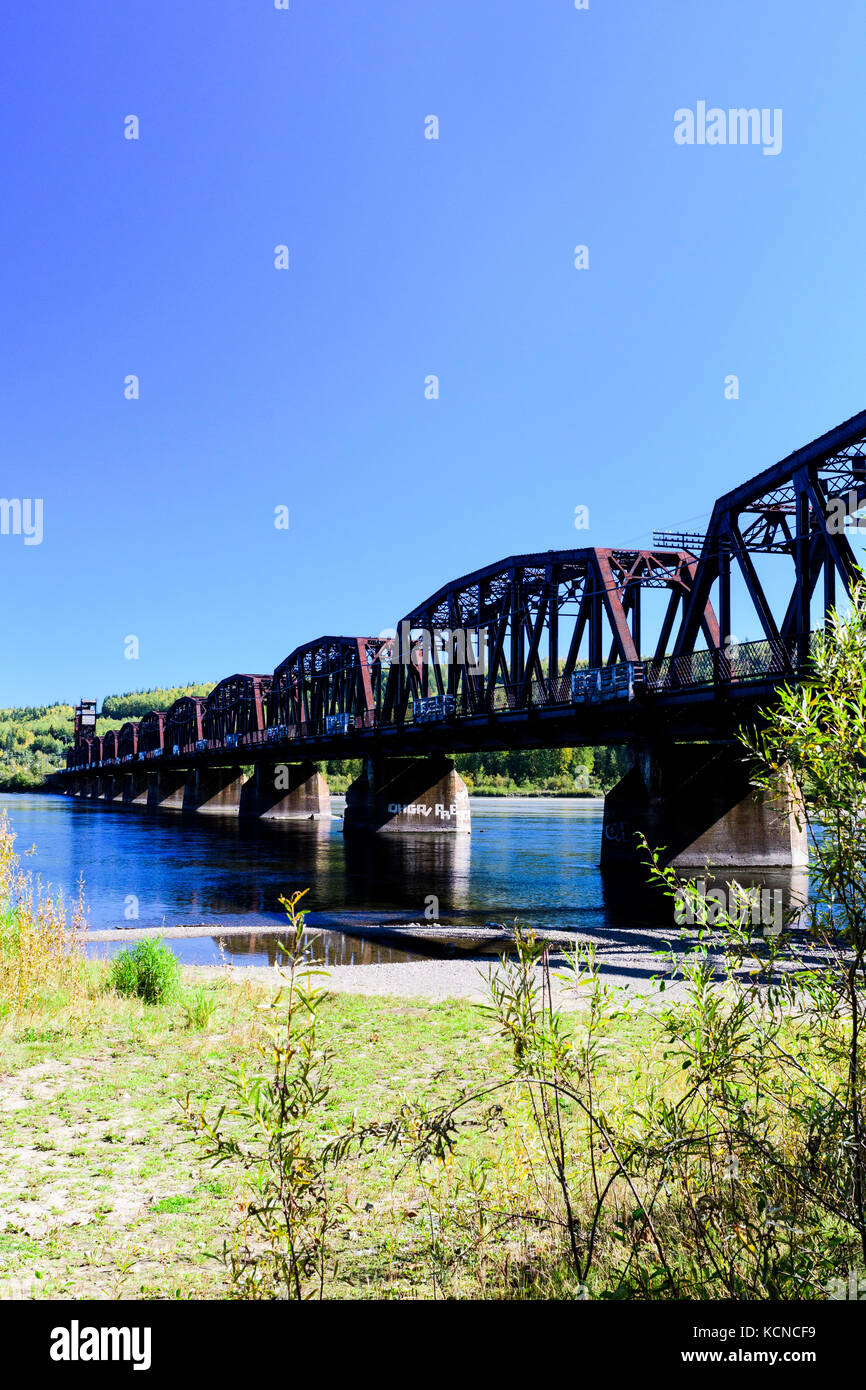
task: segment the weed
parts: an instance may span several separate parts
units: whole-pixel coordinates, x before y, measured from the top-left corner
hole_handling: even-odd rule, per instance
[[[22,868],[20,859],[14,850],[15,836],[4,812],[0,817],[0,1019],[19,1018],[48,1000],[54,1008],[81,1000],[87,993],[87,973],[81,948],[81,933],[85,924],[81,889],[69,921],[62,895],[51,896],[38,877]]]
[[[281,899],[289,918],[290,942],[283,949],[288,961],[281,973],[285,983],[275,996],[259,1007],[270,1019],[257,1049],[266,1069],[251,1075],[243,1064],[221,1073],[230,1098],[212,1119],[205,1108],[197,1112],[188,1095],[181,1107],[183,1118],[215,1165],[234,1160],[248,1174],[245,1198],[241,1203],[241,1221],[232,1244],[224,1243],[223,1256],[234,1290],[240,1297],[301,1299],[322,1294],[325,1278],[326,1236],[333,1223],[332,1196],[326,1176],[329,1149],[316,1132],[330,1092],[330,1054],[321,1047],[318,1036],[319,1012],[327,991],[311,982],[324,972],[310,967],[312,939],[305,933],[305,913],[297,907],[303,892]],[[239,1123],[243,1139],[225,1123],[226,1117]]]
[[[209,997],[203,987],[198,987],[189,993],[183,1004],[185,1027],[189,1029],[202,1031],[206,1030],[216,1007],[215,1001]]]
[[[109,984],[118,995],[129,997],[136,997],[151,1005],[169,1003],[177,996],[180,977],[180,966],[177,957],[160,937],[141,940],[133,950],[124,949],[112,960],[109,975]]]

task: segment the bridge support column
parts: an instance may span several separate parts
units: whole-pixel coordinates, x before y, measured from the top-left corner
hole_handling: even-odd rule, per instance
[[[150,779],[146,770],[135,769],[128,774],[124,784],[124,803],[132,805],[147,806],[149,802],[150,790]]]
[[[189,808],[184,806],[189,773],[184,770],[159,768],[155,773],[149,787],[147,804],[150,809],[181,811]]]
[[[365,758],[362,774],[348,789],[343,833],[359,830],[387,833],[469,833],[471,828],[468,789],[449,758],[437,755],[410,759],[379,757]]]
[[[110,786],[107,790],[105,799],[114,802],[125,803],[130,800],[131,775],[128,770],[113,775]]]
[[[248,779],[239,765],[225,767],[199,767],[190,773],[185,809],[192,810],[199,814],[239,815],[243,789]]]
[[[795,792],[791,786],[781,784],[775,797],[765,795],[750,787],[747,766],[738,745],[682,745],[645,742],[634,747],[632,767],[605,798],[601,865],[634,864],[644,862],[635,837],[641,831],[654,848],[664,847],[661,861],[683,870],[731,866],[800,867],[808,864],[807,832],[803,820],[797,827]]]
[[[327,783],[310,760],[301,763],[263,762],[256,765],[254,778],[249,788],[249,796],[242,801],[241,814],[269,820],[279,820],[320,818],[329,819],[331,814],[330,793]]]
[[[146,805],[148,787],[147,774],[134,768],[128,768],[115,779],[114,793],[112,799],[121,802],[125,805],[132,804]]]

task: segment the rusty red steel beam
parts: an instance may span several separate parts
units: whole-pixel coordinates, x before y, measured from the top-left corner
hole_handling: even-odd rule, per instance
[[[796,643],[799,661],[806,650],[811,599],[823,571],[825,610],[833,604],[837,576],[850,591],[856,577],[854,554],[843,530],[827,524],[829,505],[840,496],[866,503],[866,412],[861,413],[717,499],[699,556],[685,549],[593,547],[510,556],[449,582],[409,612],[398,625],[396,637],[323,637],[296,649],[268,676],[234,675],[219,683],[206,701],[186,696],[164,714],[155,711],[100,738],[82,723],[85,706],[95,714],[95,702],[83,702],[76,711],[75,746],[85,767],[113,755],[154,751],[178,735],[185,747],[206,731],[209,744],[222,744],[230,733],[247,742],[260,742],[274,725],[291,726],[294,734],[317,734],[328,715],[349,714],[364,728],[387,727],[406,718],[411,699],[435,693],[460,699],[466,713],[492,712],[501,691],[512,709],[527,709],[534,698],[552,698],[575,671],[588,632],[589,666],[601,665],[605,639],[613,661],[639,661],[642,657],[643,589],[667,589],[669,596],[653,647],[655,661],[663,660],[673,639],[672,660],[694,655],[699,633],[716,657],[730,637],[732,565],[739,570],[757,618],[774,651]],[[794,560],[794,586],[781,621],[777,621],[752,558],[755,553],[787,554]],[[564,664],[559,659],[561,627],[569,610],[576,609]],[[469,653],[485,655],[481,668],[470,669]],[[463,661],[456,659],[456,634],[462,634]],[[711,598],[718,588],[719,617]],[[547,637],[547,667],[541,654]]]

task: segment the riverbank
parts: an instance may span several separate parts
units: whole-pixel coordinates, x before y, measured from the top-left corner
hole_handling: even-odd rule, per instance
[[[89,997],[53,998],[0,1029],[0,1298],[169,1299],[228,1298],[237,1295],[220,1251],[232,1246],[251,1201],[237,1162],[214,1168],[181,1121],[184,1098],[211,1111],[229,1099],[228,1069],[261,1070],[262,1009],[280,979],[275,971],[186,968],[183,997],[167,1005],[150,1005],[106,991],[104,969],[90,965]],[[417,1166],[399,1149],[375,1148],[348,1158],[333,1179],[332,1195],[339,1217],[329,1239],[324,1295],[330,1299],[576,1297],[581,1291],[554,1227],[538,1225],[536,1183],[555,1201],[530,1114],[512,1085],[512,1050],[505,1032],[484,1006],[490,997],[478,962],[452,961],[331,971],[319,1017],[321,1055],[332,1054],[329,1101],[313,1125],[323,1140],[389,1119],[407,1103],[428,1112],[495,1085],[502,1120],[463,1131],[456,1164]],[[620,1125],[646,1087],[669,1086],[684,1073],[667,1059],[671,1044],[655,1010],[634,999],[595,1031],[596,1078],[610,1123]],[[583,1048],[587,1034],[578,994],[557,979],[553,990],[565,1037]],[[617,1230],[599,1232],[597,1294],[616,1287]],[[512,1215],[478,1225],[471,1173],[485,1174],[483,1206]],[[197,994],[211,1011],[203,1025],[191,1025],[183,1003]],[[436,1248],[430,1245],[430,1212],[436,1212]]]
[[[646,1010],[684,1000],[689,988],[680,968],[685,956],[697,945],[697,935],[650,930],[615,933],[605,929],[593,934],[540,933],[538,938],[550,947],[550,992],[555,1007],[566,1012],[584,1010],[589,996],[586,986],[576,987],[571,962],[575,950],[591,950],[600,981],[606,989],[621,992],[624,1001]],[[336,965],[327,970],[327,989],[333,995],[356,995],[369,998],[462,1001],[483,1005],[490,997],[490,975],[501,976],[499,953],[513,953],[513,940],[505,934],[485,943],[486,952],[478,953],[476,933],[467,933],[465,954],[455,950],[456,959],[426,959],[374,964]],[[802,944],[797,959],[778,964],[774,980],[796,969],[808,970],[827,967],[832,957],[829,949]],[[264,988],[278,988],[281,974],[276,967],[235,967],[234,976]],[[725,977],[725,958],[722,937],[704,931],[702,939],[708,964],[714,968],[720,983]],[[220,977],[221,967],[186,966],[183,977],[192,984],[210,984]],[[767,956],[766,943],[756,942],[754,955],[747,957],[733,974],[747,979]],[[422,946],[425,940],[414,927],[401,935],[406,945]],[[388,939],[400,940],[401,934],[389,928]],[[537,980],[539,991],[542,983],[540,971]]]
[[[219,1068],[254,1063],[264,992],[249,978],[233,983],[224,977],[204,985],[214,1012],[205,1031],[185,1028],[181,1008],[152,1006],[104,995],[89,1002],[87,1019],[57,1009],[0,1038],[0,1298],[173,1299],[230,1297],[232,1285],[219,1254],[247,1207],[240,1169],[231,1163],[214,1171],[181,1124],[179,1103],[188,1092],[200,1103],[220,1099]],[[323,1041],[338,1053],[327,1125],[336,1130],[375,1119],[398,1106],[401,1091],[442,1100],[452,1086],[479,1083],[505,1060],[505,1050],[478,1009],[461,1002],[431,1003],[340,997],[323,1009]],[[332,1245],[326,1296],[341,1298],[434,1296],[424,1222],[424,1187],[411,1172],[397,1176],[394,1163],[352,1163],[347,1174],[349,1200]]]
[[[504,925],[490,925],[486,929],[416,922],[387,924],[366,923],[358,935],[358,943],[381,944],[420,954],[421,959],[379,964],[327,965],[328,988],[338,992],[392,996],[416,995],[431,998],[479,998],[479,978],[504,955],[514,954],[514,934]],[[675,940],[671,948],[671,932],[648,929],[619,933],[603,928],[581,933],[540,928],[536,938],[550,949],[554,970],[565,969],[568,954],[578,948],[592,947],[599,970],[606,982],[617,987],[654,988],[654,977],[670,974],[662,953],[685,950],[689,939]],[[285,923],[263,927],[196,925],[166,928],[130,928],[82,932],[81,943],[88,946],[103,943],[118,947],[155,939],[173,941],[206,939],[229,943],[235,938],[269,937],[286,938]],[[277,967],[234,964],[235,976],[275,987],[280,979]],[[184,979],[210,981],[221,977],[225,966],[184,966]]]
[[[181,1121],[183,1098],[212,1109],[227,1099],[226,1069],[261,1067],[262,1008],[280,981],[276,971],[185,969],[183,995],[166,1005],[148,1005],[107,990],[105,968],[90,964],[86,995],[51,994],[14,1020],[0,1023],[0,1298],[171,1299],[231,1298],[234,1288],[220,1253],[246,1215],[250,1198],[236,1161],[214,1169]],[[319,1010],[321,1054],[332,1053],[331,1100],[315,1124],[325,1139],[397,1114],[405,1098],[431,1109],[492,1082],[506,1084],[511,1073],[509,1042],[482,1005],[487,996],[479,975],[472,1000],[449,997],[466,986],[451,973],[452,961],[425,978],[438,978],[442,998],[401,996],[398,978],[389,973],[375,979],[391,996],[370,995],[363,974],[350,993],[340,971],[327,980],[329,995]],[[429,1245],[430,1174],[387,1150],[356,1156],[342,1166],[333,1200],[339,1204],[339,1224],[330,1237],[325,1297],[341,1299],[442,1297],[444,1279],[454,1297],[536,1296],[569,1296],[558,1239],[533,1234],[530,1253],[519,1230],[497,1237],[482,1261],[460,1259],[448,1276]],[[639,1014],[619,1019],[609,1033],[617,1065],[637,1069],[648,1052],[646,1025]],[[205,1024],[191,1026],[183,1004],[197,993],[211,1010]],[[481,1130],[461,1146],[465,1160],[493,1151]],[[503,1114],[513,1113],[506,1093]]]
[[[80,953],[88,932],[25,872],[7,830],[0,837],[0,1297],[123,1299],[245,1298],[280,1293],[266,1277],[288,1251],[282,1195],[291,1193],[292,1242],[313,1240],[322,1265],[305,1266],[304,1292],[329,1298],[785,1298],[821,1296],[839,1261],[853,1270],[858,1255],[851,1222],[790,1181],[808,1162],[835,1163],[834,1133],[815,1156],[814,1107],[846,1087],[844,1023],[829,1019],[817,1035],[808,1003],[798,1011],[793,993],[773,1018],[766,989],[753,987],[756,961],[740,962],[742,984],[709,989],[708,966],[721,962],[718,940],[703,939],[708,954],[666,965],[664,932],[546,930],[550,970],[529,946],[502,962],[481,955],[334,968],[312,976],[320,995],[305,997],[272,967],[194,966],[181,971],[168,947],[150,947],[140,961],[91,960]],[[706,1252],[707,1224],[695,1224],[695,1193],[710,1194],[728,1264]],[[808,1245],[793,1264],[775,1232],[796,1228]],[[578,937],[586,949],[574,976],[564,950]],[[258,1219],[264,1199],[276,1233],[269,1247]],[[410,921],[388,931],[458,932]],[[774,943],[756,939],[758,965]],[[728,1229],[745,1230],[749,1239],[732,1244]]]

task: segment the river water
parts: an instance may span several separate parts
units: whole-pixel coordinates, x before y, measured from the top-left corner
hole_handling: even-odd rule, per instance
[[[332,821],[273,824],[219,817],[187,817],[82,801],[58,795],[0,794],[0,809],[11,821],[19,854],[36,845],[25,865],[71,901],[83,877],[87,922],[92,929],[117,929],[118,944],[90,942],[88,953],[106,955],[122,947],[124,927],[203,926],[214,930],[194,939],[169,939],[171,946],[185,963],[212,964],[220,962],[219,927],[249,926],[249,934],[224,938],[224,958],[236,965],[269,964],[279,957],[276,935],[256,935],[256,927],[278,923],[284,915],[279,896],[304,888],[309,926],[321,931],[314,953],[329,964],[393,962],[418,957],[365,935],[365,929],[379,924],[434,921],[483,931],[487,925],[520,919],[537,926],[572,931],[658,925],[660,905],[620,872],[602,874],[599,867],[603,804],[602,799],[471,798],[472,836],[342,836],[342,798],[334,797]],[[788,893],[791,876],[762,874],[762,884],[778,883]]]

